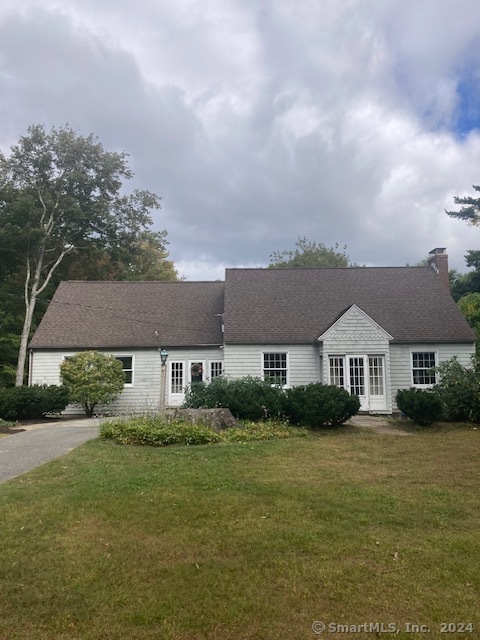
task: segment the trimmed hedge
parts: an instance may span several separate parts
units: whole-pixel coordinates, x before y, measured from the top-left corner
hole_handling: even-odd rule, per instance
[[[285,395],[280,387],[271,385],[271,383],[254,377],[248,377],[231,379],[221,376],[213,379],[210,383],[198,382],[191,385],[187,388],[184,406],[188,408],[216,408],[221,407],[228,408],[237,419],[256,421],[282,417],[284,413],[285,401]]]
[[[399,390],[396,395],[396,403],[399,410],[415,423],[424,426],[428,425],[442,417],[442,403],[439,397],[431,391],[416,388],[412,388]]]
[[[233,379],[218,377],[208,384],[201,382],[192,384],[187,390],[184,407],[193,408],[211,408],[226,407],[237,419],[254,421],[286,418],[293,424],[315,427],[341,425],[360,409],[360,402],[357,396],[352,396],[345,390],[332,385],[325,385],[318,383],[295,387],[286,391],[278,386],[272,386],[270,382],[251,377]]]
[[[26,386],[0,389],[0,418],[7,420],[19,420],[38,419],[43,417],[48,414],[60,413],[65,409],[69,402],[69,394],[67,389],[62,386],[50,385],[35,385],[28,387]]]
[[[293,387],[287,391],[286,404],[286,417],[294,424],[309,426],[314,428],[340,425],[357,413],[360,407],[360,402],[358,396],[349,394],[346,390],[332,385],[325,385],[318,383],[313,383],[308,385]]]

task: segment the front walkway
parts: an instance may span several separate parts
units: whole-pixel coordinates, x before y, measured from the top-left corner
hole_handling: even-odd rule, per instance
[[[387,435],[408,436],[413,434],[402,430],[389,425],[387,416],[383,416],[363,414],[358,414],[349,419],[347,423],[351,425],[369,429],[380,435]]]

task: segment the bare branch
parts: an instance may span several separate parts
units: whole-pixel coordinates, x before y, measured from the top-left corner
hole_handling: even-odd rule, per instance
[[[38,188],[37,190],[39,199],[43,209],[43,212],[40,221],[40,225],[43,226],[44,220],[47,212],[47,208],[45,203],[40,189]]]
[[[42,286],[38,288],[36,294],[39,295],[47,287],[50,280],[55,270],[59,265],[63,259],[68,253],[74,249],[73,245],[65,249],[64,249],[50,269],[46,277]]]

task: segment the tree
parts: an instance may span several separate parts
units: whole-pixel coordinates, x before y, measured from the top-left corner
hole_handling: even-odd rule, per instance
[[[468,250],[465,256],[467,267],[473,267],[472,271],[462,274],[457,273],[455,270],[452,270],[451,285],[451,292],[453,297],[457,301],[469,293],[480,292],[480,251],[476,250]]]
[[[23,294],[25,306],[23,328],[21,332],[16,377],[16,386],[23,384],[27,345],[38,298],[46,289],[65,258],[74,252],[80,252],[88,247],[113,251],[142,242],[142,233],[153,223],[149,212],[160,207],[158,196],[147,191],[136,190],[129,194],[122,194],[123,183],[134,176],[128,166],[126,153],[108,152],[93,135],[81,136],[68,127],[46,131],[42,125],[30,126],[27,135],[20,138],[19,143],[13,146],[8,157],[0,153],[0,226],[2,230],[2,254],[9,253],[13,264],[23,263]],[[156,237],[157,246],[163,236]]]
[[[95,407],[99,404],[107,404],[113,401],[122,391],[124,387],[125,377],[121,362],[113,356],[107,355],[93,351],[86,351],[65,359],[62,363],[60,369],[60,375],[62,383],[69,391],[70,401],[81,404],[89,418],[93,415]]]
[[[107,247],[96,245],[91,245],[80,250],[74,250],[65,258],[61,269],[62,279],[107,280],[142,280],[175,281],[180,279],[174,264],[168,257],[166,232],[141,231],[134,237],[114,247]]]
[[[462,313],[465,317],[470,325],[475,331],[477,337],[476,348],[478,354],[480,350],[480,292],[472,292],[463,296],[458,300],[457,304]]]
[[[460,211],[445,211],[449,216],[466,221],[469,225],[480,226],[480,198],[454,196],[454,201],[456,205],[462,205]],[[480,192],[480,186],[477,185],[473,185],[473,189],[478,192]]]
[[[350,262],[349,256],[346,253],[346,244],[340,252],[339,245],[330,248],[321,243],[312,242],[305,237],[299,237],[295,245],[296,249],[292,250],[275,251],[271,254],[269,268],[286,268],[309,267],[343,267],[356,266]]]
[[[469,250],[465,257],[467,266],[475,269],[465,274],[452,273],[451,282],[451,292],[454,299],[458,301],[461,297],[467,294],[480,291],[480,251],[476,250]],[[476,226],[480,226],[480,198],[454,196],[454,203],[461,206],[460,211],[445,211],[451,217],[466,221],[469,225]],[[480,186],[472,185],[475,191],[480,192]]]

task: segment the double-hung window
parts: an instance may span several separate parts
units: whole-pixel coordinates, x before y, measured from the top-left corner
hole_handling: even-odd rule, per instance
[[[116,356],[114,357],[122,363],[122,367],[125,377],[125,385],[132,386],[133,384],[133,356]]]
[[[287,352],[263,352],[263,379],[274,384],[279,384],[286,386],[288,377],[287,356]]]
[[[436,384],[436,373],[432,370],[436,365],[436,356],[435,352],[412,352],[412,372],[413,384],[420,386],[428,386]]]

